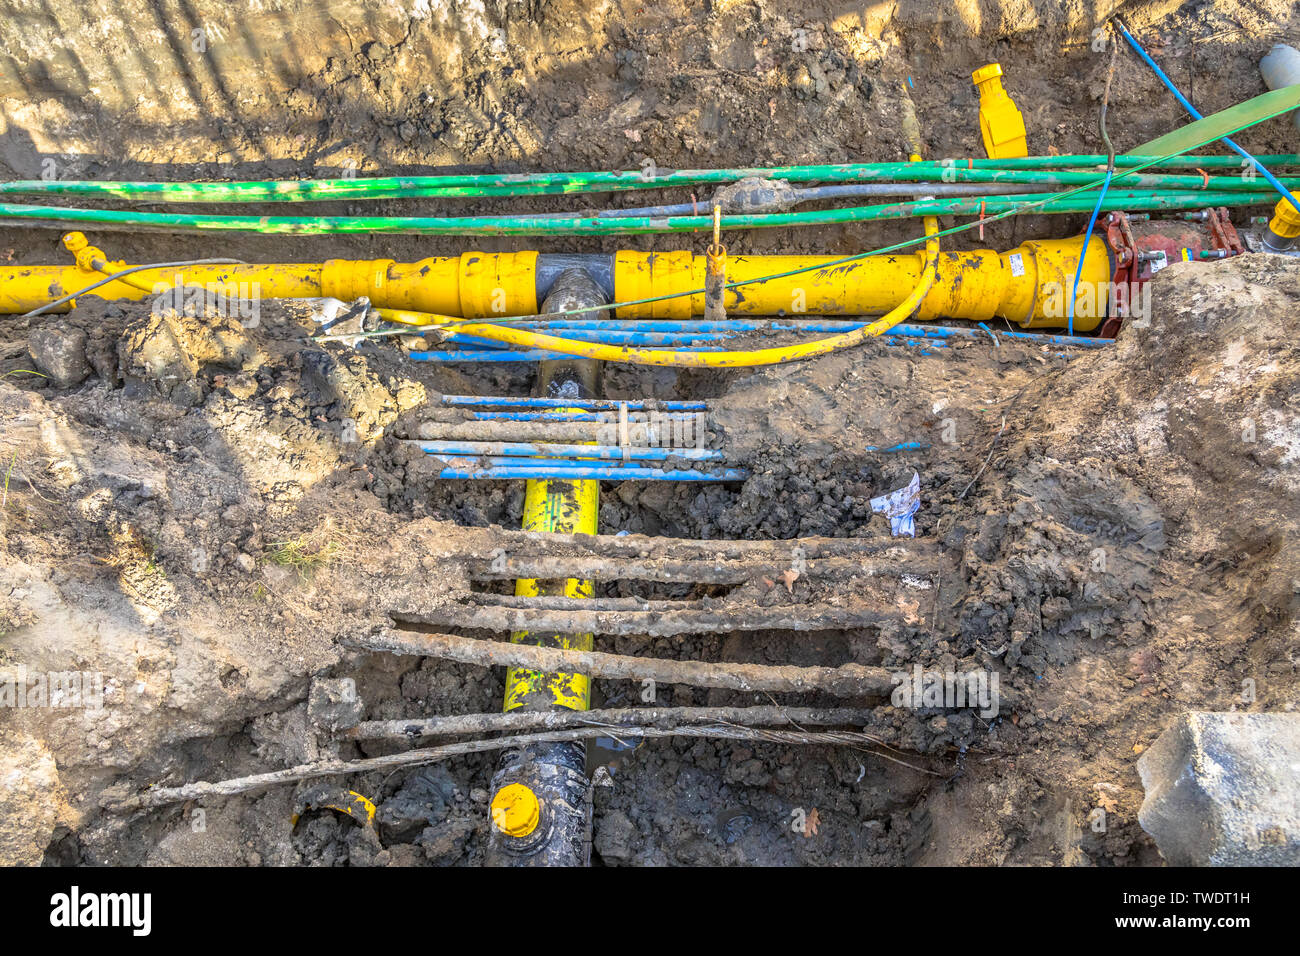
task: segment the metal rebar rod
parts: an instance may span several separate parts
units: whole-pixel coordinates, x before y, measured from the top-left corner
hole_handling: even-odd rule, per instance
[[[216,782],[198,782],[170,788],[155,788],[137,796],[118,801],[105,800],[102,805],[110,812],[128,812],[208,797],[230,796],[264,789],[273,786],[338,775],[418,766],[472,753],[521,747],[540,743],[583,740],[610,734],[609,728],[591,727],[459,742],[352,761],[321,761],[270,772]],[[635,735],[644,738],[684,737],[729,739],[785,744],[854,746],[863,749],[886,745],[880,737],[858,731],[806,731],[723,725],[636,728]],[[923,768],[911,767],[919,772],[934,773]],[[631,729],[623,728],[623,734],[632,735]]]
[[[587,535],[531,532],[460,527],[453,545],[444,554],[449,559],[492,556],[499,550],[512,557],[547,557],[567,555],[609,559],[668,559],[710,561],[741,560],[790,561],[795,557],[808,562],[833,557],[856,558],[891,556],[911,558],[919,555],[934,556],[939,552],[934,541],[888,537],[870,538],[841,538],[818,536],[780,540],[733,539],[715,540],[658,537],[639,534],[617,535]]]
[[[506,580],[518,578],[571,578],[582,577],[604,581],[629,580],[702,584],[742,584],[765,576],[777,580],[792,567],[790,556],[765,560],[718,561],[610,558],[587,556],[520,557],[503,554],[498,558],[458,557],[457,561],[473,580]],[[929,579],[935,573],[935,562],[929,558],[909,555],[906,559],[869,555],[858,558],[828,558],[802,561],[800,576],[824,580],[864,576],[870,577],[911,575],[919,579]]]
[[[369,651],[431,657],[473,665],[523,667],[540,671],[585,673],[593,677],[630,680],[758,692],[825,692],[841,698],[863,698],[888,697],[899,682],[887,668],[849,663],[835,667],[819,666],[767,665],[729,662],[681,661],[522,645],[493,640],[482,640],[449,634],[387,629],[379,633],[340,637],[339,642],[345,646]]]
[[[428,610],[415,610],[394,616],[407,622],[433,626],[500,631],[551,631],[557,633],[593,633],[605,635],[643,635],[655,637],[700,634],[722,635],[731,632],[766,630],[800,631],[872,627],[901,620],[901,614],[866,607],[851,608],[825,603],[813,603],[794,606],[763,607],[750,605],[729,605],[721,601],[716,608],[655,611],[603,611],[526,609],[448,604]]]
[[[873,710],[857,708],[821,708],[757,705],[740,707],[644,707],[571,711],[522,711],[365,721],[341,732],[340,736],[356,739],[405,738],[518,731],[569,729],[573,727],[606,727],[616,730],[630,725],[668,727],[707,723],[722,723],[743,726],[781,725],[835,725],[865,727],[875,716]]]

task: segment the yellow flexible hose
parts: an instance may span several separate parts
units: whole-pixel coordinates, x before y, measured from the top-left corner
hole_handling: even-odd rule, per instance
[[[132,276],[118,276],[117,280],[125,283],[144,292],[152,294],[156,291],[152,284],[147,284],[140,280]],[[101,259],[96,259],[91,263],[94,269],[104,275],[109,276],[114,276],[114,270],[110,269],[107,262]]]
[[[501,325],[455,322],[453,327],[456,332],[521,346],[538,348],[605,361],[676,367],[742,367],[784,363],[818,356],[859,344],[870,337],[881,335],[910,317],[934,285],[939,248],[938,239],[928,238],[922,254],[922,268],[918,284],[905,299],[883,316],[859,329],[805,343],[747,351],[696,352],[628,347],[581,341]],[[383,319],[413,326],[443,324],[447,317],[409,311],[379,308],[374,311]],[[925,235],[932,238],[938,231],[938,218],[927,216],[924,220]]]

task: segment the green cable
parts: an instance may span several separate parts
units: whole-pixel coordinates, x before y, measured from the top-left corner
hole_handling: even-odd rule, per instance
[[[595,172],[368,177],[363,178],[209,183],[62,181],[23,180],[0,183],[0,194],[94,196],[161,202],[297,202],[428,197],[505,197],[527,195],[561,195],[734,182],[749,177],[805,182],[958,181],[1019,181],[1014,179],[943,179],[949,176],[980,172],[1026,174],[1105,164],[1106,156],[1078,155],[999,159],[939,160],[910,163],[836,164],[657,171],[599,171]],[[1239,166],[1240,160],[1232,155],[1193,157],[1180,155],[1171,157],[1119,156],[1116,162],[1175,168],[1222,168]],[[1300,154],[1279,154],[1258,157],[1273,166],[1300,166]]]
[[[547,218],[503,216],[451,217],[402,217],[378,216],[316,217],[205,215],[186,213],[156,213],[11,204],[0,204],[0,218],[64,223],[110,225],[175,232],[226,232],[292,235],[375,234],[529,236],[658,234],[712,230],[712,216],[580,218]],[[1073,193],[1088,190],[1087,184],[1067,193],[1032,193],[1013,196],[959,197],[798,212],[725,215],[720,226],[727,230],[828,225],[930,216],[995,214],[1022,207],[1027,202],[1038,202],[1046,214],[1090,212],[1095,204],[1091,196],[1071,201]],[[1213,206],[1269,205],[1272,195],[1268,192],[1166,192],[1110,190],[1102,207],[1107,210],[1158,211],[1192,210]]]
[[[899,252],[930,241],[961,233],[1026,212],[1052,201],[1048,199],[1018,203],[1015,208],[972,222],[951,227],[928,236],[921,236],[876,249],[817,264],[746,280],[725,283],[723,289],[733,289],[841,266],[875,256]],[[704,294],[707,290],[699,288],[635,300],[629,300],[593,307],[586,307],[545,314],[494,318],[490,324],[551,319],[609,311],[631,306],[657,303],[683,297]],[[347,338],[366,337],[383,337],[410,333],[415,329],[450,328],[469,323],[484,323],[483,318],[469,318],[458,322],[422,327],[406,327],[355,333]],[[1215,131],[1212,137],[1184,147],[1163,157],[1148,159],[1137,165],[1124,170],[1121,175],[1131,174],[1199,148],[1222,137],[1224,132]],[[1225,135],[1232,135],[1286,112],[1289,108],[1254,118],[1228,131]],[[1105,176],[1091,184],[1077,187],[1054,195],[1057,200],[1082,193],[1093,187],[1102,185],[1106,180]],[[322,336],[318,340],[332,340],[343,336]]]

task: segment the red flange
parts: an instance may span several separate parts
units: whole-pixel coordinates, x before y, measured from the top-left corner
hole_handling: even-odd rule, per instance
[[[1227,208],[1201,209],[1196,219],[1151,221],[1148,215],[1132,216],[1123,212],[1108,212],[1103,225],[1114,268],[1112,280],[1115,287],[1127,290],[1128,296],[1112,297],[1108,316],[1099,333],[1102,337],[1114,337],[1128,311],[1127,306],[1143,284],[1172,262],[1232,257],[1246,252],[1241,240],[1229,219]]]

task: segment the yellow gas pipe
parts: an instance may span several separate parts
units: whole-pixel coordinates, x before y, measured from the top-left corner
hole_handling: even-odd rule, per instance
[[[135,285],[117,279],[91,293],[105,299],[145,299],[152,289],[172,287],[179,272],[187,283],[232,296],[255,294],[265,298],[330,296],[348,301],[366,295],[375,306],[470,318],[537,314],[537,251],[508,253],[472,252],[405,263],[389,260],[329,260],[323,263],[204,266],[140,271],[132,276]],[[915,319],[955,318],[982,321],[1003,317],[1025,328],[1063,328],[1067,323],[1065,306],[1082,246],[1082,236],[1061,240],[1031,240],[1006,253],[984,250],[939,253],[933,283],[917,309]],[[726,291],[725,306],[730,315],[865,315],[885,313],[899,305],[924,279],[924,254],[905,253],[878,256]],[[65,266],[11,266],[0,268],[0,313],[23,313],[75,292],[103,277],[89,261],[96,254],[109,272],[127,267],[88,245],[77,254],[77,264]],[[613,255],[616,302],[663,296],[706,286],[707,257],[689,252],[620,252]],[[726,267],[730,283],[835,261],[829,256],[731,256]],[[705,314],[703,293],[618,309],[618,318],[684,319]],[[1105,242],[1090,242],[1082,280],[1104,290],[1112,272]],[[1086,332],[1096,328],[1105,312],[1104,292],[1093,315],[1076,315],[1075,329]]]
[[[590,823],[589,781],[585,772],[586,748],[580,742],[556,742],[504,752],[492,785],[491,817],[496,833],[489,839],[488,858],[490,863],[512,865],[577,865],[586,862],[585,835]],[[526,483],[523,528],[529,532],[595,535],[598,528],[599,480],[552,478],[530,480]],[[510,667],[507,673],[503,710],[586,710],[590,704],[590,676],[571,672],[548,673]],[[556,358],[539,363],[539,392],[546,396],[587,397],[597,392],[599,373],[597,362]],[[603,302],[604,294],[590,276],[576,271],[560,275],[542,308],[546,313]],[[590,598],[595,590],[590,579],[535,580],[517,579],[515,595]],[[563,634],[521,631],[511,634],[511,642],[591,651],[594,642],[592,633]]]
[[[532,532],[593,535],[597,534],[599,480],[528,479],[525,493],[523,531]],[[589,708],[590,682],[586,675],[573,673],[546,673],[511,667],[507,672],[504,710],[562,708],[572,710],[584,710]],[[549,583],[531,579],[517,579],[515,592],[516,596],[535,597],[547,594],[572,598],[591,598],[594,583],[584,579],[567,579]],[[593,646],[593,634],[557,635],[531,635],[527,632],[516,632],[511,636],[512,643],[538,643],[562,648],[590,651]]]

